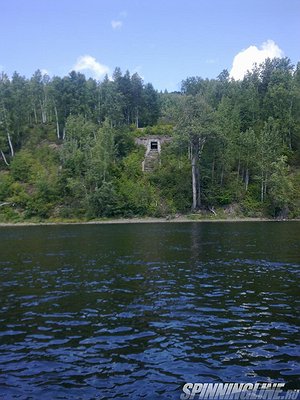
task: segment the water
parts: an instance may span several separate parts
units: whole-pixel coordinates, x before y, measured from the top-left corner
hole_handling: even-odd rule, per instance
[[[179,399],[184,382],[286,382],[291,389],[296,387],[300,372],[299,357],[299,308],[300,222],[238,223],[168,223],[164,224],[53,226],[0,228],[0,288],[1,292],[0,333],[0,397],[4,399],[152,399]]]

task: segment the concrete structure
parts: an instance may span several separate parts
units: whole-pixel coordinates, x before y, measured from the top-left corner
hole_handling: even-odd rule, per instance
[[[137,145],[142,145],[146,147],[145,158],[142,164],[142,170],[145,172],[151,172],[159,161],[160,151],[161,153],[161,147],[164,143],[168,143],[172,141],[172,137],[168,136],[161,136],[158,135],[154,136],[147,136],[134,139]]]

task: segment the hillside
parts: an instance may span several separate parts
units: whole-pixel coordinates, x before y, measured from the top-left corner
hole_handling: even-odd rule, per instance
[[[214,80],[191,77],[183,81],[181,93],[158,93],[151,84],[145,84],[137,74],[123,73],[117,67],[111,81],[106,77],[101,83],[74,72],[63,78],[43,76],[38,70],[30,80],[15,73],[10,80],[4,73],[0,78],[0,222],[37,221],[84,220],[112,217],[129,217],[140,216],[161,217],[184,214],[251,217],[300,218],[300,65],[293,67],[288,59],[272,59],[255,68],[240,81],[229,79],[228,71],[224,71]],[[149,135],[171,137],[169,143],[164,145],[155,163],[145,173],[142,169],[146,148],[135,143],[135,138]]]

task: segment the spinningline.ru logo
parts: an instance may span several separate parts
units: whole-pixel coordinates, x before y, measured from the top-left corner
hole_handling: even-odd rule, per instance
[[[180,400],[258,400],[300,400],[300,390],[284,390],[285,383],[187,383],[182,388],[183,392],[180,397]]]

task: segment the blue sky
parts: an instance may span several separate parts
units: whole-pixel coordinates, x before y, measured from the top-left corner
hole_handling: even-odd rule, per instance
[[[300,25],[300,0],[0,0],[1,23],[0,28],[0,69],[11,75],[15,70],[29,78],[38,68],[48,71],[49,75],[65,76],[72,68],[101,80],[106,72],[111,75],[115,67],[119,66],[123,71],[138,72],[146,82],[151,82],[157,90],[179,90],[181,81],[189,76],[201,76],[205,78],[215,78],[224,69],[228,69],[236,79],[242,76],[243,70],[250,64],[267,56],[288,56],[294,64],[300,61],[299,51]],[[235,69],[231,69],[235,58]]]

